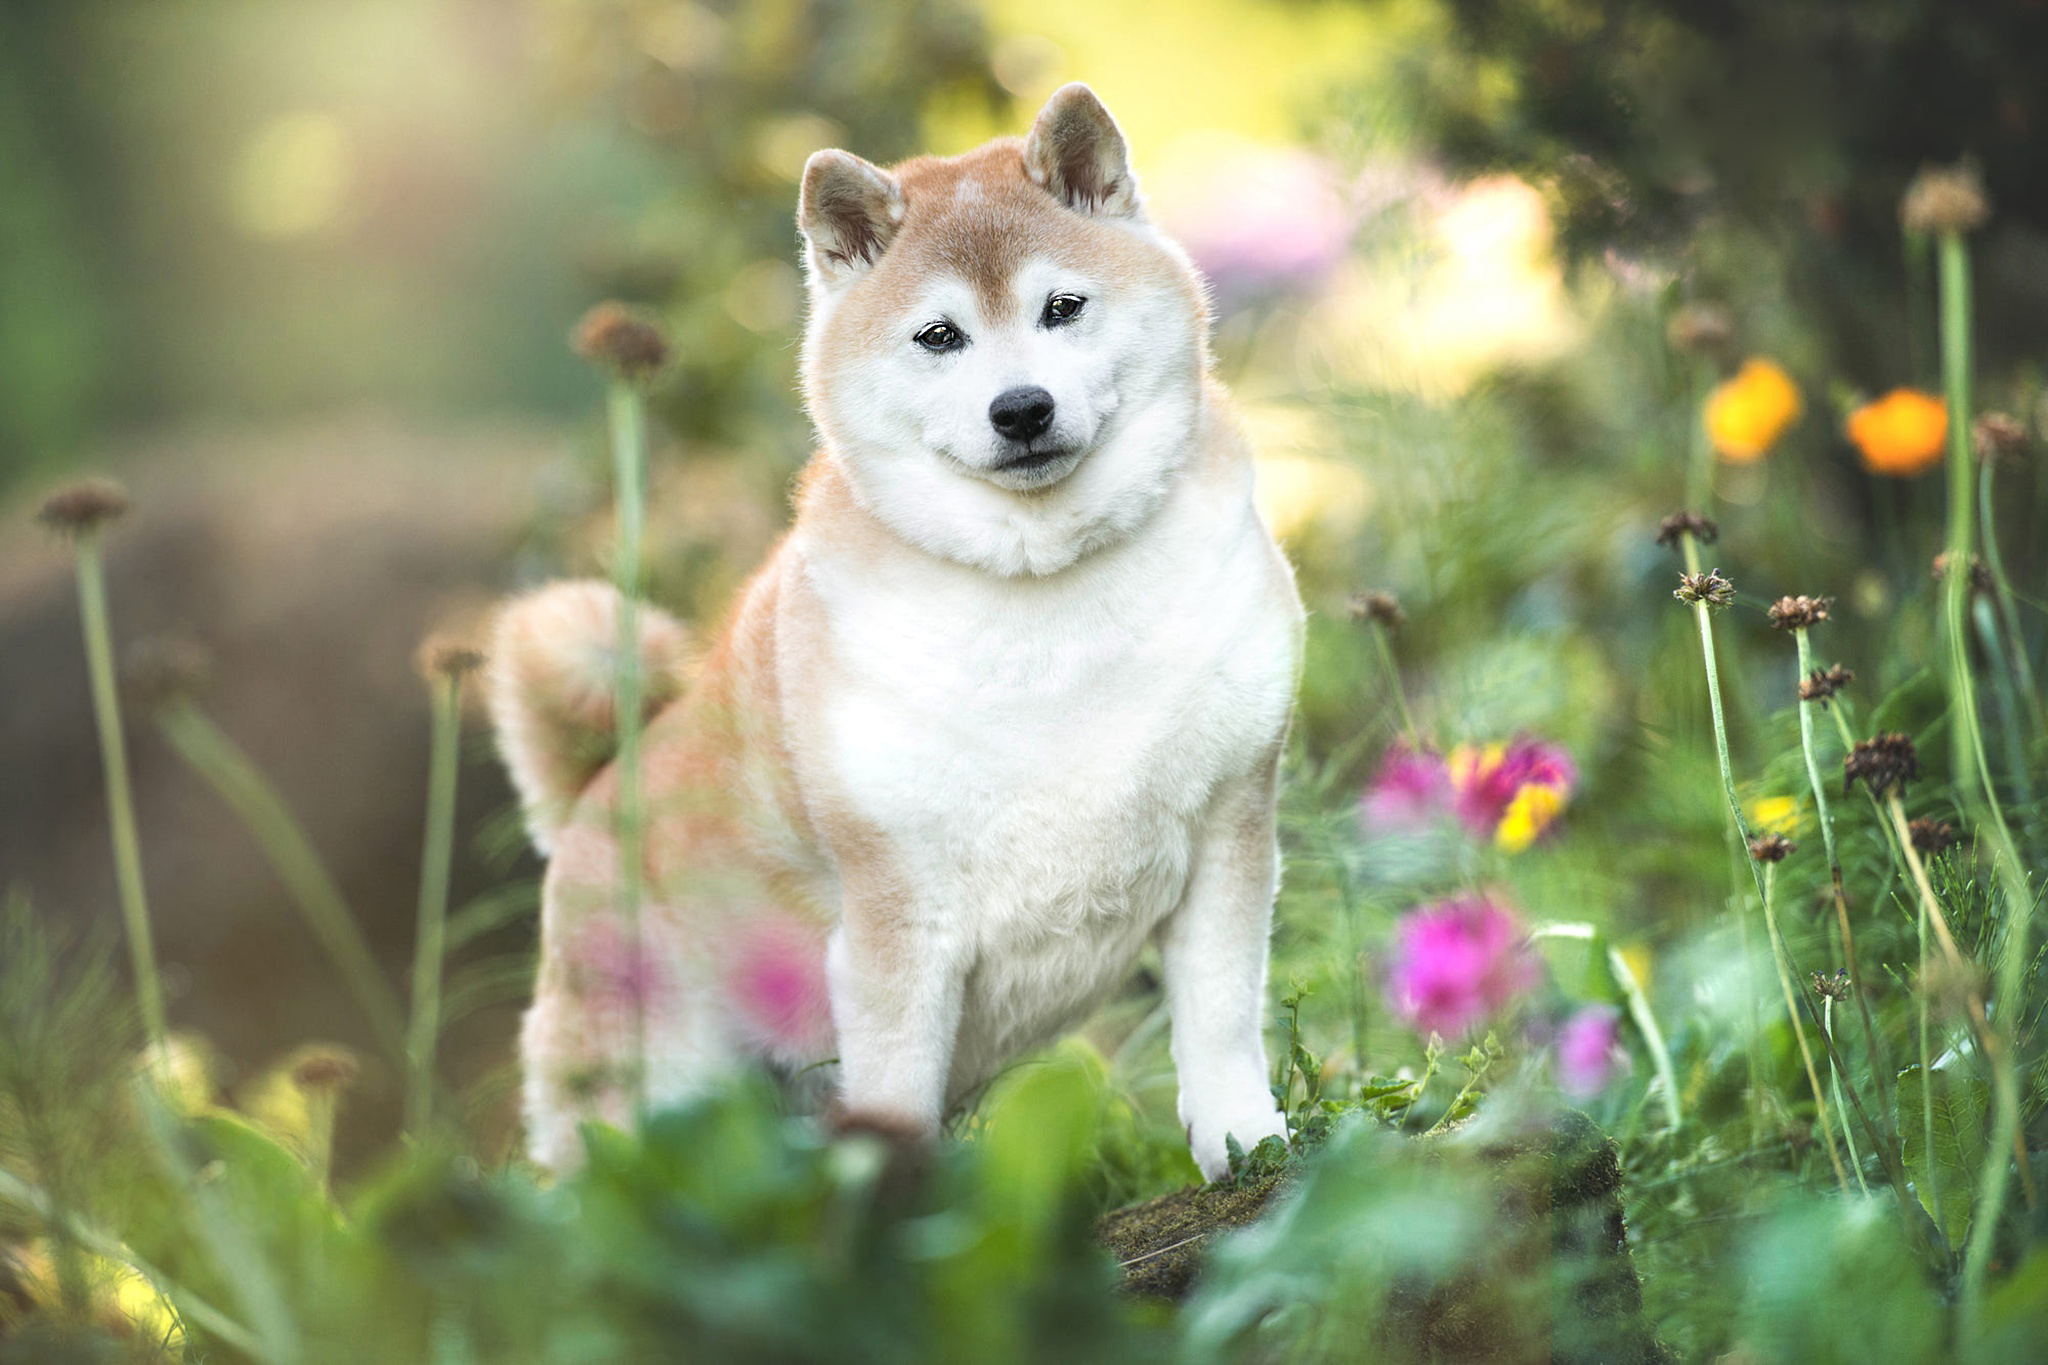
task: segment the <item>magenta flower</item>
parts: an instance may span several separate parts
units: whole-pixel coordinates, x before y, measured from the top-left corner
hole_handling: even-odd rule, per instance
[[[1415,829],[1445,816],[1453,809],[1453,791],[1448,768],[1442,756],[1400,745],[1390,750],[1360,802],[1360,819],[1369,832]]]
[[[735,928],[725,954],[726,990],[752,1032],[770,1047],[795,1053],[812,1052],[830,1048],[832,1032],[823,935],[817,928],[778,911],[758,910],[752,922]]]
[[[1524,850],[1547,830],[1569,800],[1578,774],[1568,754],[1560,747],[1524,736],[1507,743],[1457,747],[1446,761],[1457,815],[1475,837],[1493,839],[1508,853]]]
[[[1415,1030],[1456,1038],[1503,1009],[1536,984],[1542,970],[1514,914],[1483,895],[1469,894],[1430,904],[1405,916],[1397,927],[1397,938],[1387,980],[1387,996],[1390,1009]]]
[[[1591,1005],[1577,1011],[1561,1026],[1555,1042],[1556,1072],[1559,1088],[1574,1098],[1585,1099],[1595,1095],[1628,1069],[1629,1057],[1619,1037],[1619,1011],[1608,1005]]]

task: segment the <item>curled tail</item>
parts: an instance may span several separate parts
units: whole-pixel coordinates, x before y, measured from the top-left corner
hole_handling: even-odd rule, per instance
[[[614,697],[622,599],[612,585],[592,579],[555,582],[504,605],[496,619],[489,656],[488,701],[501,755],[522,801],[531,837],[542,855],[548,854],[578,797],[614,754],[617,737]],[[637,628],[645,714],[650,716],[682,693],[687,635],[675,618],[642,602],[637,609]]]

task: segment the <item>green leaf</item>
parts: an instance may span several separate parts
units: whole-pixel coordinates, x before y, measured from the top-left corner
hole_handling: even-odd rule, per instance
[[[1954,1247],[1962,1245],[1971,1221],[1978,1174],[1985,1156],[1990,1089],[1986,1081],[1945,1070],[1932,1071],[1924,1088],[1919,1066],[1901,1071],[1896,1088],[1899,1132],[1903,1140],[1905,1164],[1921,1200]],[[1933,1151],[1929,1160],[1926,1115],[1932,1114]],[[1931,1108],[1923,1107],[1924,1099],[1931,1100]],[[1936,1194],[1941,1211],[1936,1213]]]

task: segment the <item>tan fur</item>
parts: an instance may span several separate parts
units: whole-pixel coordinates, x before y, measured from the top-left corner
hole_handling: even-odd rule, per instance
[[[614,685],[619,631],[617,595],[609,585],[591,580],[554,583],[510,603],[499,611],[490,639],[487,697],[501,750],[540,848],[547,852],[574,802],[611,757],[615,744]],[[650,716],[680,695],[686,682],[687,633],[673,618],[653,607],[643,607],[638,616],[643,693]]]
[[[859,1060],[840,1050],[850,1102],[862,1084],[881,1094],[875,1108],[922,1131],[1003,1061],[1099,998],[1117,979],[1106,959],[1051,1012],[1016,1012],[1017,977],[988,984],[979,966],[963,965],[948,992],[930,992],[935,938],[963,952],[974,910],[932,890],[934,847],[880,820],[875,786],[902,775],[850,777],[843,700],[873,695],[873,669],[845,633],[844,585],[930,583],[937,592],[983,596],[997,613],[1078,612],[1072,578],[996,575],[910,543],[865,500],[829,435],[801,479],[794,529],[749,582],[687,693],[677,695],[680,629],[654,611],[643,615],[642,654],[654,678],[642,759],[645,855],[638,915],[621,913],[618,772],[611,766],[610,650],[618,599],[603,584],[557,584],[505,610],[493,652],[492,712],[539,845],[553,854],[543,898],[542,971],[523,1037],[530,1141],[537,1158],[558,1168],[577,1161],[579,1117],[622,1122],[636,1086],[656,1105],[682,1099],[724,1065],[754,1055],[806,1074],[854,1024],[869,1043]],[[1112,932],[1119,966],[1155,931],[1179,958],[1250,953],[1232,985],[1231,1022],[1176,1042],[1194,1072],[1228,1073],[1235,1089],[1189,1120],[1218,1152],[1226,1119],[1253,1145],[1270,1125],[1257,1032],[1272,873],[1272,756],[1286,722],[1286,670],[1298,644],[1299,610],[1286,567],[1249,508],[1249,456],[1199,344],[1178,355],[1189,407],[1184,459],[1157,481],[1186,526],[1214,521],[1246,566],[1241,580],[1275,684],[1248,673],[1224,686],[1246,713],[1236,750],[1216,756],[1190,809],[1147,813],[1131,829],[1169,828],[1180,845],[1158,853],[1139,835],[1098,852],[1100,884],[1046,903],[1046,925],[1000,924],[1028,971],[1045,941],[1090,932],[1088,904],[1145,906]],[[837,385],[858,386],[863,355],[908,343],[884,302],[932,275],[962,278],[991,317],[1015,316],[1013,277],[1030,260],[1072,263],[1168,297],[1205,341],[1208,315],[1199,280],[1175,249],[1120,222],[1139,202],[1121,154],[1082,155],[1063,136],[1115,131],[1098,105],[1061,92],[1030,140],[1004,139],[957,158],[919,158],[884,172],[836,151],[814,157],[803,187],[812,269],[843,289],[832,324],[812,335],[804,376],[814,413],[830,405]],[[1168,917],[1174,880],[1241,898],[1230,914]],[[747,981],[773,1005],[787,993],[804,1011],[740,1023]],[[822,1035],[805,976],[813,961],[831,976],[830,1018]],[[1238,641],[1199,633],[1190,645],[1220,673]],[[902,1059],[950,1026],[937,1061]],[[976,1022],[960,1013],[977,989],[997,992]],[[1039,506],[1060,494],[1021,489],[1017,506]],[[1026,864],[1063,855],[1052,845],[1020,854]],[[755,939],[769,944],[758,964],[744,956]]]

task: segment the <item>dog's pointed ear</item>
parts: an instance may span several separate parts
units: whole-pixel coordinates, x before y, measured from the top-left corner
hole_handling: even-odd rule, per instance
[[[1024,146],[1024,161],[1027,174],[1064,203],[1080,212],[1109,217],[1136,217],[1142,207],[1136,180],[1129,166],[1126,141],[1111,114],[1087,85],[1073,82],[1055,92],[1039,114]]]
[[[900,184],[885,171],[845,151],[830,149],[814,153],[805,165],[797,221],[808,246],[807,261],[813,280],[829,289],[848,285],[879,260],[901,221],[904,204]]]

